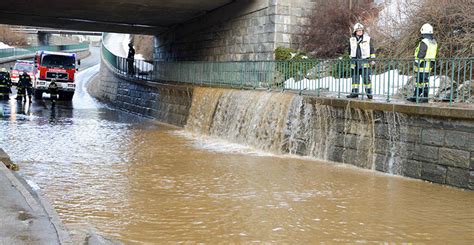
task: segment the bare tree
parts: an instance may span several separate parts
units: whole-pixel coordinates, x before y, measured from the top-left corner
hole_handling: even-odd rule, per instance
[[[345,1],[325,1],[320,3],[310,17],[309,25],[303,28],[301,47],[312,55],[318,58],[330,58],[337,57],[347,52],[348,40],[351,34],[353,25],[358,22],[367,23],[373,21],[377,15],[379,11],[375,6],[372,1],[355,1],[349,4]]]
[[[25,36],[26,35],[13,32],[9,26],[5,25],[0,25],[0,42],[2,42],[9,45],[18,46],[23,46],[27,45],[27,41]]]
[[[412,56],[420,37],[420,28],[425,23],[429,23],[434,27],[435,37],[437,40],[440,48],[439,53],[439,57],[449,57],[472,56],[474,47],[474,3],[470,0],[423,0],[419,1],[411,0],[398,0],[396,9],[391,9],[390,14],[381,14],[381,18],[374,28],[376,39],[380,41],[379,46],[381,51],[385,56],[392,57],[408,57]]]

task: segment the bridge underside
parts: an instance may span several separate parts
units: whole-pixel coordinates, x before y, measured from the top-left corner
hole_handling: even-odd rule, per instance
[[[187,0],[83,0],[75,2],[60,0],[43,0],[39,1],[21,0],[2,0],[0,3],[0,23],[6,24],[30,26],[37,26],[76,30],[99,31],[126,33],[157,34],[186,21],[205,14],[212,10],[226,5],[234,1],[231,0],[195,0],[191,1]]]

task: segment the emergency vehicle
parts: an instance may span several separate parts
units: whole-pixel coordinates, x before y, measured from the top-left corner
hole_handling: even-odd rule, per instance
[[[34,94],[35,98],[41,98],[43,93],[48,91],[48,87],[52,79],[56,79],[56,82],[59,88],[59,99],[64,100],[72,100],[75,90],[75,74],[77,69],[76,67],[76,54],[72,53],[55,52],[45,51],[37,51],[34,60],[36,71],[35,80],[33,83]],[[80,65],[80,61],[78,61],[77,65]]]

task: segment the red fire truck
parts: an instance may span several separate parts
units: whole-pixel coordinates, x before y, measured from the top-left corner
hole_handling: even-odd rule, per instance
[[[35,98],[41,98],[43,93],[48,91],[48,87],[52,79],[56,79],[56,82],[59,88],[59,99],[64,100],[72,100],[75,90],[76,57],[76,54],[72,53],[68,53],[44,51],[37,51],[34,60],[36,68],[36,73],[33,86]]]

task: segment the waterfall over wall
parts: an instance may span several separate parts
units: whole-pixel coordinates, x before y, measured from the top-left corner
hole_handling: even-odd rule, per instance
[[[374,161],[374,121],[372,111],[366,111],[351,108],[343,109],[320,104],[310,98],[287,93],[283,93],[207,88],[195,88],[192,105],[186,129],[193,132],[210,135],[226,139],[233,142],[249,145],[256,148],[282,154],[294,154],[313,157],[318,159],[349,163],[358,166],[366,168],[375,168]]]
[[[368,169],[456,186],[474,190],[474,137],[474,124],[472,118],[459,119],[440,116],[436,113],[426,114],[427,108],[417,106],[405,105],[398,110],[405,111],[414,110],[421,114],[407,114],[395,111],[391,104],[355,101],[335,100],[277,92],[194,87],[192,103],[185,130],[212,136],[279,154],[294,154],[324,160],[345,163]],[[450,109],[440,109],[439,113],[451,113]],[[469,112],[461,111],[459,116]]]
[[[122,78],[113,72],[104,62],[101,68],[100,82],[96,88],[99,99],[107,101],[121,109],[157,119],[163,122],[179,126],[185,125],[186,130],[199,134],[209,135],[278,154],[295,154],[319,159],[346,163],[370,169],[434,182],[474,190],[474,110],[470,108],[451,108],[431,106],[397,104],[305,96],[287,93],[210,88],[183,85],[137,82]]]
[[[220,89],[196,88],[193,95],[193,100],[189,117],[186,129],[195,132],[221,137],[233,142],[249,145],[260,149],[278,153],[284,152],[283,146],[284,138],[284,130],[287,119],[288,110],[294,95],[286,93],[276,93]]]

